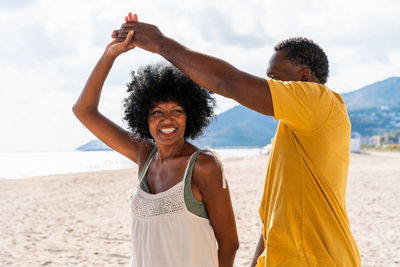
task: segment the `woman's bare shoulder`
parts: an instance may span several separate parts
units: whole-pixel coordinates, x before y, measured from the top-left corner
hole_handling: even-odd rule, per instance
[[[222,174],[218,159],[213,153],[209,152],[201,152],[198,156],[194,167],[192,179],[199,187],[206,186],[212,184],[217,184],[221,183]]]

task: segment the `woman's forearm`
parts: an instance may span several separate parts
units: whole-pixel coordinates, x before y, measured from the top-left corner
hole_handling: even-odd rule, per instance
[[[104,53],[96,65],[88,79],[88,80],[79,98],[73,108],[74,113],[78,118],[82,115],[90,114],[97,111],[98,106],[103,85],[106,78],[115,60],[119,55],[132,49],[135,47],[132,41],[133,31],[129,31],[127,38],[122,43],[118,43],[115,39],[110,43],[107,46]]]
[[[115,59],[116,58],[104,53],[96,65],[88,79],[80,96],[74,106],[73,110],[76,116],[83,115],[97,110],[99,104],[102,87]]]
[[[218,251],[218,257],[219,267],[232,267],[234,262],[235,257],[238,246],[233,246],[232,244],[231,248],[219,248]]]

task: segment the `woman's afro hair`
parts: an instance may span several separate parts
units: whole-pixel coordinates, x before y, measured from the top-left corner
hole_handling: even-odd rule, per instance
[[[169,64],[161,63],[153,65],[148,65],[140,68],[137,72],[132,71],[132,81],[127,85],[129,96],[124,99],[124,119],[127,123],[133,135],[149,141],[153,140],[148,127],[148,119],[149,111],[156,103],[163,102],[174,101],[181,105],[184,109],[187,117],[184,138],[194,139],[202,134],[205,127],[209,124],[210,120],[214,115],[215,99],[211,97],[210,92],[204,89],[195,83],[177,68]]]

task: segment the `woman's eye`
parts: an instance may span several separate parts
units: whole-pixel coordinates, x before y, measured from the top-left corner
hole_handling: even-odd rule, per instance
[[[152,110],[151,115],[157,115],[161,114],[161,111],[157,110],[153,111]]]

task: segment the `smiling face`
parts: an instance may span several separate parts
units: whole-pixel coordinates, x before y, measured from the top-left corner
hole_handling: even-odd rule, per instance
[[[285,58],[287,52],[283,50],[276,52],[271,58],[268,65],[267,72],[268,77],[276,80],[285,81],[305,81],[309,80],[308,73],[309,75],[309,69],[302,66],[298,66],[294,64]]]
[[[186,121],[187,117],[184,108],[178,103],[174,101],[169,101],[167,102],[156,102],[153,107],[149,111],[148,120],[148,124],[150,133],[157,145],[172,145],[183,141],[186,127]]]

